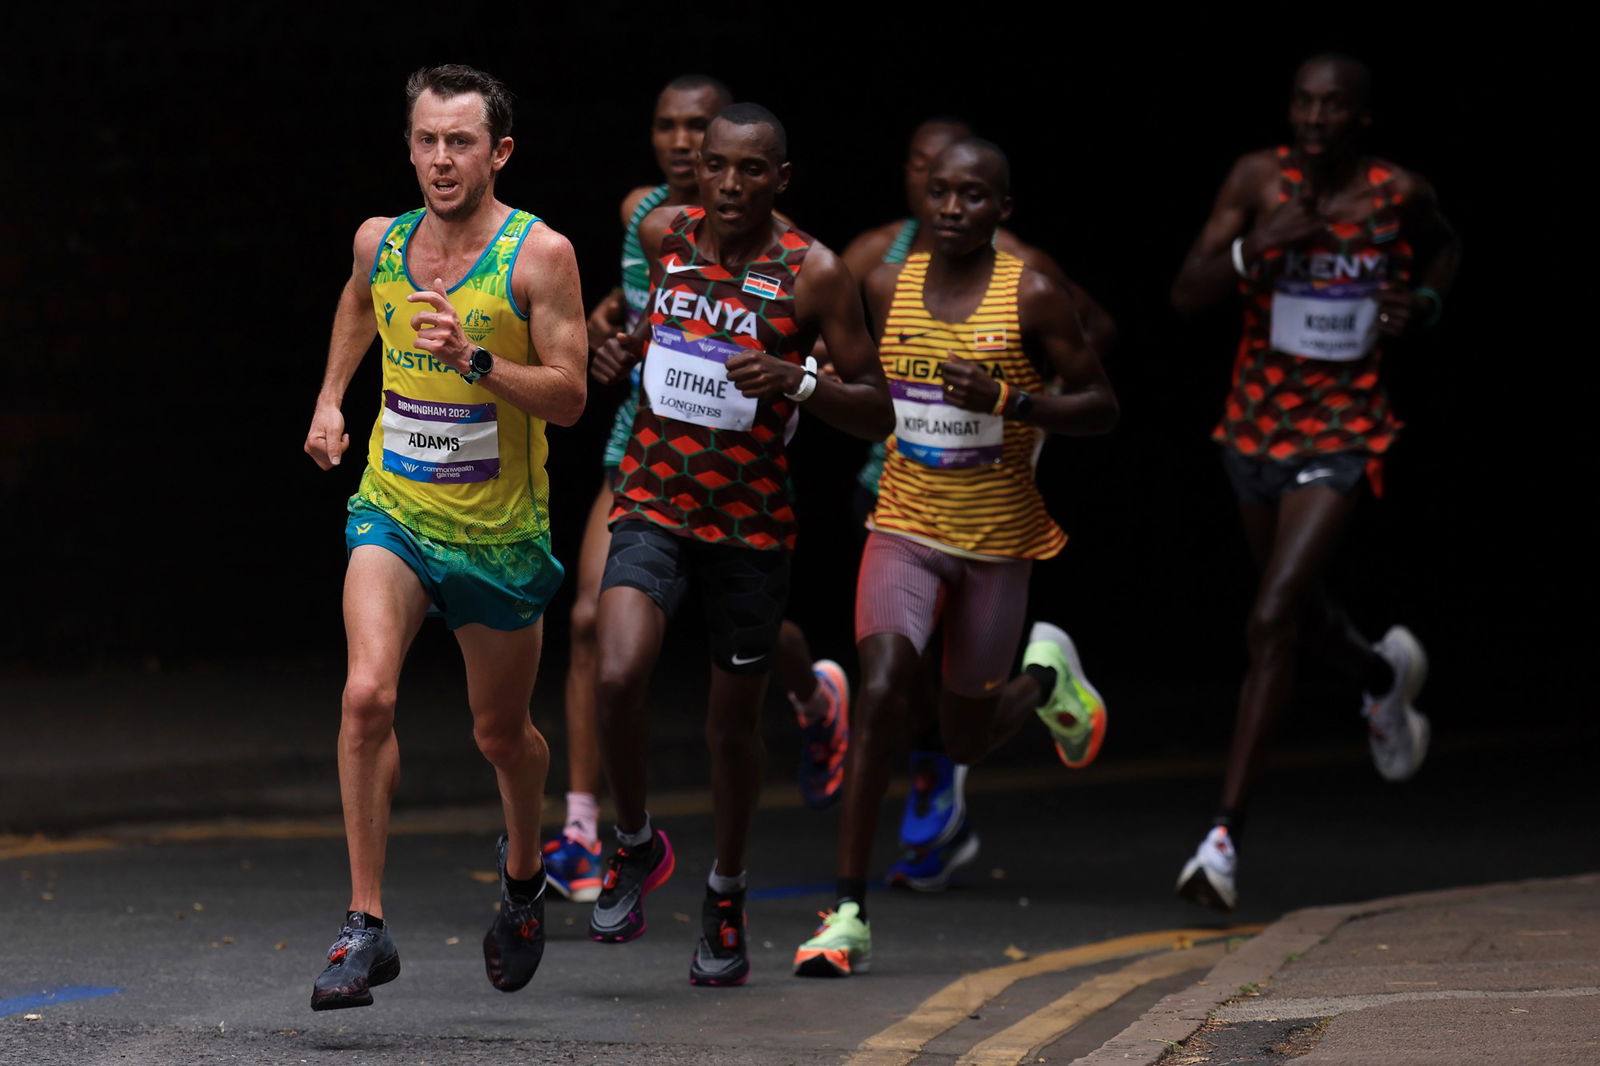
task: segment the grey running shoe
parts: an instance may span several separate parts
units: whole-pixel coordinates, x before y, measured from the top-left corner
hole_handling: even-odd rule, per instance
[[[690,980],[693,985],[726,986],[743,984],[748,977],[749,963],[745,932],[745,891],[724,895],[708,888],[702,907],[702,935],[691,961]]]
[[[1236,878],[1236,853],[1226,827],[1216,826],[1211,829],[1183,868],[1177,882],[1176,891],[1182,897],[1198,904],[1226,912],[1233,910],[1237,901]]]
[[[1431,730],[1429,720],[1414,708],[1413,703],[1426,680],[1427,658],[1421,644],[1409,630],[1401,626],[1393,626],[1373,649],[1391,665],[1395,681],[1389,693],[1381,697],[1365,696],[1364,714],[1369,726],[1369,743],[1375,766],[1384,779],[1393,782],[1405,781],[1414,775],[1426,756]]]
[[[642,902],[644,895],[665,883],[675,870],[675,859],[671,845],[664,832],[656,829],[649,842],[637,848],[618,846],[607,860],[600,894],[595,903],[588,929],[590,939],[602,942],[619,943],[633,939],[645,932],[646,926]]]
[[[360,912],[349,912],[337,938],[328,951],[328,965],[315,981],[311,1004],[312,1010],[327,1010],[372,1005],[371,988],[396,979],[401,969],[397,950],[387,924],[381,928],[368,928],[366,915]]]
[[[483,941],[483,951],[488,979],[493,986],[504,992],[514,992],[526,986],[538,969],[544,948],[544,896],[543,881],[537,895],[531,899],[512,895],[507,883],[506,864],[508,841],[503,833],[496,844],[501,892],[500,908]]]

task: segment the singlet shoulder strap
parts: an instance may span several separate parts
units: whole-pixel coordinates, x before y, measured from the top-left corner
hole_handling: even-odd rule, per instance
[[[897,233],[894,240],[884,254],[883,261],[887,263],[904,263],[916,238],[920,226],[916,219],[907,219],[902,222],[900,229]]]

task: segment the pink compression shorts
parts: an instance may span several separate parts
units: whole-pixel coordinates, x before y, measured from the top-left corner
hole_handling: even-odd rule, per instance
[[[856,640],[883,633],[899,634],[911,641],[920,656],[925,650],[933,630],[943,615],[944,631],[942,679],[945,687],[958,695],[977,698],[997,695],[1000,686],[1009,678],[1025,620],[1031,560],[980,561],[952,555],[905,537],[873,530],[867,538],[859,572],[856,605]]]

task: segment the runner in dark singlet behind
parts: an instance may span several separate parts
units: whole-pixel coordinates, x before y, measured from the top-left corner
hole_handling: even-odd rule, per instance
[[[1313,652],[1362,684],[1373,759],[1384,779],[1401,782],[1416,772],[1428,748],[1429,722],[1412,707],[1427,671],[1423,647],[1406,628],[1394,625],[1376,645],[1365,641],[1324,591],[1324,579],[1365,482],[1381,492],[1382,463],[1400,427],[1379,380],[1385,342],[1432,324],[1441,314],[1459,256],[1459,245],[1426,179],[1361,150],[1370,119],[1368,70],[1350,56],[1320,55],[1303,63],[1294,77],[1289,114],[1293,145],[1249,153],[1237,160],[1172,288],[1173,305],[1185,313],[1241,294],[1246,318],[1224,416],[1214,432],[1260,574],[1246,630],[1249,658],[1215,823],[1179,876],[1178,892],[1189,899],[1226,910],[1236,905],[1236,843],[1271,728],[1291,698],[1299,654]]]

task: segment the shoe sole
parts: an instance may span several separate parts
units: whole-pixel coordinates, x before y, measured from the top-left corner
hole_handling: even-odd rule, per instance
[[[321,995],[314,989],[310,1009],[317,1011],[352,1008],[371,1005],[373,1001],[371,988],[394,981],[400,973],[400,961],[397,954],[376,964],[369,973],[366,990],[352,995],[342,995],[336,991]]]
[[[912,877],[907,875],[894,878],[890,880],[891,887],[905,887],[919,892],[932,893],[945,890],[952,876],[957,869],[971,863],[978,855],[980,843],[977,833],[971,833],[968,838],[951,856],[949,861],[940,874],[935,877]]]
[[[848,678],[837,662],[824,659],[813,663],[813,673],[818,675],[818,684],[831,683],[834,690],[838,695],[837,703],[840,728],[844,731],[846,752],[848,750],[849,714],[851,694]],[[843,771],[843,756],[838,768],[828,774],[829,784],[820,792],[815,792],[810,786],[811,779],[807,772],[804,752],[799,776],[802,800],[810,810],[827,810],[837,804],[842,789]]]
[[[588,928],[589,940],[605,943],[624,943],[643,935],[647,928],[643,912],[643,901],[645,896],[669,880],[675,870],[675,855],[669,839],[663,831],[657,830],[662,840],[665,852],[665,859],[642,883],[637,907],[640,920],[636,929],[630,929],[626,924],[633,911],[624,916],[623,925],[609,928],[596,926],[592,916]]]
[[[696,969],[697,957],[692,957],[689,978],[691,985],[702,987],[733,987],[743,985],[748,979],[750,968],[748,959],[743,960],[743,965],[735,970],[733,976],[722,974],[710,974]]]
[[[845,977],[870,972],[870,954],[861,954],[852,962],[848,952],[842,949],[811,949],[811,953],[802,958],[798,953],[794,966],[794,975],[805,977]]]
[[[1198,858],[1192,858],[1185,867],[1179,879],[1176,891],[1179,896],[1194,903],[1224,912],[1232,912],[1236,903],[1236,892],[1231,900],[1212,882],[1209,872]]]
[[[1092,726],[1086,756],[1076,761],[1070,758],[1058,738],[1055,742],[1055,748],[1059,758],[1068,768],[1079,769],[1086,767],[1095,760],[1102,745],[1106,726],[1106,707],[1104,698],[1085,676],[1075,644],[1067,633],[1059,627],[1047,622],[1036,622],[1030,630],[1028,644],[1046,642],[1056,646],[1061,652],[1074,679],[1091,698],[1098,714],[1091,713]],[[1042,712],[1040,716],[1048,728],[1051,724]]]
[[[569,883],[560,881],[547,873],[547,885],[561,897],[569,901],[579,903],[591,903],[597,899],[601,890],[599,879],[585,879],[581,881]]]

